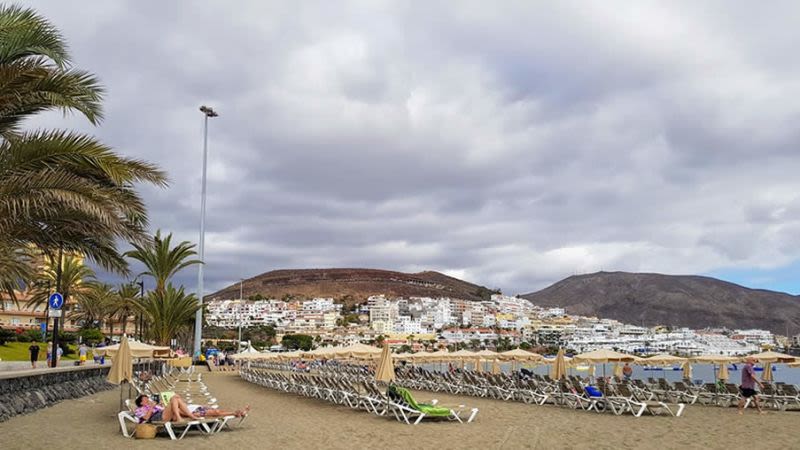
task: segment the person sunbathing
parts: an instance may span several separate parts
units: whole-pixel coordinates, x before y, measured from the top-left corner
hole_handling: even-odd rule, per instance
[[[178,395],[173,395],[166,406],[155,402],[148,395],[141,395],[134,400],[137,407],[134,413],[140,423],[159,421],[172,422],[180,421],[186,419],[197,420],[205,417],[210,418],[228,416],[242,417],[248,413],[250,409],[249,405],[243,409],[234,411],[207,408],[200,406],[192,408]]]

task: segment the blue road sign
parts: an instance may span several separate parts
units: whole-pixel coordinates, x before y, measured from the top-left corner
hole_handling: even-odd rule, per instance
[[[57,292],[50,295],[48,301],[50,308],[55,309],[60,309],[63,305],[64,301],[63,297],[59,292],[58,294]]]

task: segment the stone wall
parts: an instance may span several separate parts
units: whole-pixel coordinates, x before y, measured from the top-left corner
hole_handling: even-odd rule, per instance
[[[117,387],[105,381],[111,366],[83,366],[32,370],[0,374],[0,423],[20,414],[26,414],[54,404],[63,400],[78,398]]]

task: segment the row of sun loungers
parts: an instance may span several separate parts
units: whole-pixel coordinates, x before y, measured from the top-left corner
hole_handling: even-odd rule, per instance
[[[478,408],[467,410],[463,405],[448,407],[440,405],[435,400],[428,403],[418,403],[407,389],[391,386],[384,391],[367,371],[361,368],[346,368],[342,366],[335,368],[343,370],[319,370],[318,374],[294,373],[289,372],[290,366],[271,363],[263,363],[240,369],[240,376],[249,382],[280,391],[315,398],[357,410],[362,410],[380,416],[390,416],[403,423],[416,425],[426,418],[438,418],[462,423],[473,421],[478,413]]]
[[[431,372],[418,368],[397,371],[398,384],[413,389],[426,390],[510,401],[517,401],[540,405],[549,404],[596,412],[611,412],[618,415],[629,413],[637,417],[641,416],[646,412],[656,416],[662,414],[680,416],[685,408],[686,403],[657,399],[647,394],[645,399],[627,385],[620,385],[619,389],[602,391],[583,384],[577,377],[558,382],[542,376],[525,377],[465,371],[459,373]]]

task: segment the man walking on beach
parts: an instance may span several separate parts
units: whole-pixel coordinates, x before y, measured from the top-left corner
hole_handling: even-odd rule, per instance
[[[30,357],[31,364],[34,369],[36,368],[36,363],[38,360],[40,349],[39,345],[37,343],[35,339],[29,347]]]
[[[745,404],[748,398],[752,399],[753,404],[754,403],[760,414],[764,414],[758,399],[757,393],[755,389],[757,383],[762,390],[764,385],[755,377],[754,364],[756,360],[752,357],[746,357],[746,364],[742,371],[740,390],[742,395],[738,405],[738,413],[742,416]]]

